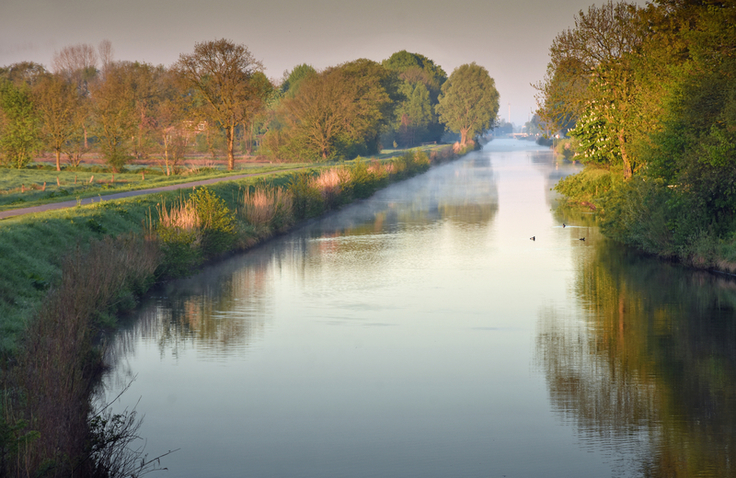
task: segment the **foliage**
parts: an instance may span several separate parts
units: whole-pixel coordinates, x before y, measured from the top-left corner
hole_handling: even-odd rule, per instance
[[[631,52],[641,43],[641,30],[636,20],[636,5],[623,2],[614,2],[610,0],[599,7],[591,5],[587,12],[580,11],[575,18],[575,26],[560,33],[553,41],[550,51],[550,60],[544,80],[534,86],[539,92],[537,100],[540,107],[538,113],[546,124],[553,129],[565,132],[574,126],[583,113],[588,103],[593,97],[588,90],[591,74],[602,65],[609,65]]]
[[[580,102],[568,95],[568,101],[577,105],[578,125],[569,134],[580,141],[579,158],[591,166],[606,168],[631,184],[603,183],[588,173],[566,179],[557,189],[571,195],[572,200],[594,204],[600,207],[603,231],[613,238],[649,251],[703,266],[717,264],[717,251],[728,250],[720,244],[733,243],[736,226],[736,189],[733,185],[736,169],[736,64],[731,52],[736,48],[736,6],[726,3],[710,6],[703,4],[661,1],[640,9],[626,7],[625,14],[605,17],[614,20],[628,16],[635,20],[627,28],[631,31],[616,37],[629,39],[622,46],[595,60],[586,77],[585,101]],[[575,46],[571,39],[584,36],[579,28],[559,37],[554,46]],[[553,50],[553,63],[566,55],[564,49]],[[626,4],[610,4],[603,9],[615,13]],[[619,23],[610,23],[612,32],[618,32]],[[549,110],[553,105],[548,103],[543,106]]]
[[[80,100],[75,87],[72,83],[65,81],[59,76],[53,75],[45,75],[38,83],[34,89],[35,108],[40,119],[41,131],[46,147],[54,151],[56,158],[56,170],[61,172],[61,154],[66,144],[81,128],[84,118]]]
[[[449,79],[442,85],[442,90],[436,110],[441,120],[446,124],[448,129],[461,135],[461,145],[465,146],[469,140],[474,139],[475,135],[491,127],[495,123],[499,107],[499,94],[495,87],[495,83],[484,67],[472,63],[463,65],[454,70]]]
[[[270,132],[268,142],[272,154],[292,160],[328,160],[378,152],[379,134],[392,117],[394,105],[391,95],[396,93],[396,86],[389,72],[380,65],[369,60],[356,60],[308,77],[300,83],[298,94],[283,100],[280,111],[282,128]]]
[[[34,107],[29,86],[24,83],[15,84],[10,81],[0,78],[0,156],[4,164],[21,169],[32,160],[33,154],[41,145],[38,119]]]
[[[413,146],[421,142],[439,141],[445,126],[440,124],[434,110],[437,104],[442,85],[447,79],[446,73],[431,60],[421,54],[413,53],[401,50],[382,62],[383,66],[396,74],[401,82],[399,88],[399,92],[403,97],[398,100],[395,118],[391,126],[391,134],[386,136],[386,140],[395,141],[402,146],[407,147]]]
[[[262,108],[264,100],[270,93],[272,86],[266,77],[262,74],[263,66],[244,45],[238,45],[228,40],[222,39],[214,41],[195,43],[194,53],[180,56],[175,68],[183,84],[200,96],[204,116],[224,129],[227,141],[228,170],[234,169],[234,151],[236,126],[250,120],[256,112]]]
[[[302,64],[295,67],[291,71],[286,77],[281,86],[281,93],[289,98],[293,98],[298,92],[301,84],[304,80],[316,77],[318,72],[310,65],[306,64]]]
[[[106,161],[115,172],[121,171],[132,158],[133,138],[137,137],[138,121],[136,106],[136,70],[141,70],[147,68],[142,65],[121,63],[110,67],[103,78],[99,81],[92,84],[91,93],[94,99],[92,109],[95,120],[94,125],[94,131],[99,141],[99,147]]]

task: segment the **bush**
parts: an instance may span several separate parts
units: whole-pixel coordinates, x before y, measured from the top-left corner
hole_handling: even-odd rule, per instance
[[[204,257],[211,257],[223,253],[229,249],[235,238],[234,216],[223,200],[208,188],[202,187],[192,194],[189,199],[196,210],[199,220],[199,228],[201,236],[201,249]]]
[[[293,195],[293,206],[294,216],[296,220],[301,220],[318,216],[323,213],[325,209],[320,191],[314,187],[312,180],[313,174],[304,172],[295,174],[292,178],[289,184],[289,189]]]

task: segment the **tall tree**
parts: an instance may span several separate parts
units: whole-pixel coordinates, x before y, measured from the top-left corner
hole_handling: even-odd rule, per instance
[[[89,85],[98,74],[97,63],[98,59],[96,50],[92,45],[86,44],[78,44],[62,48],[59,52],[55,52],[52,61],[52,70],[77,86],[81,96],[87,96],[89,89]]]
[[[634,85],[635,70],[632,65],[633,55],[641,46],[644,35],[638,7],[634,4],[609,1],[600,7],[592,6],[586,12],[580,11],[576,17],[574,28],[565,30],[555,38],[550,49],[550,61],[545,80],[536,86],[539,92],[537,99],[540,105],[539,113],[545,122],[564,132],[575,127],[569,134],[578,138],[587,150],[584,160],[600,164],[623,166],[623,174],[626,179],[633,175],[634,165],[630,149],[633,134],[632,129],[637,122],[635,109],[632,105],[635,101],[636,89]]]
[[[270,147],[277,154],[295,159],[324,160],[339,157],[349,157],[376,152],[379,148],[378,139],[382,130],[391,121],[395,102],[391,99],[397,95],[395,77],[378,63],[363,58],[331,68],[317,75],[308,77],[301,82],[298,93],[292,98],[285,98],[281,107],[282,129],[270,132]]]
[[[0,78],[0,152],[3,162],[20,169],[29,163],[33,157],[33,152],[38,150],[41,146],[38,119],[35,111],[29,86],[24,82],[14,83],[6,79]]]
[[[100,149],[108,164],[117,172],[131,159],[131,150],[138,131],[139,118],[137,113],[135,100],[133,69],[129,63],[118,63],[110,66],[104,77],[92,85],[91,96],[93,100],[92,105],[92,112],[94,116],[94,130],[98,139]]]
[[[42,136],[47,147],[55,152],[56,170],[61,171],[61,154],[67,142],[81,126],[83,119],[80,106],[80,98],[77,93],[75,85],[57,75],[45,75],[33,89],[34,100],[36,111],[40,120]]]
[[[473,139],[475,135],[493,126],[496,120],[499,108],[499,94],[495,87],[495,82],[484,67],[477,65],[473,63],[463,65],[455,69],[443,86],[436,109],[441,121],[445,123],[448,129],[461,135],[461,145],[465,147],[469,139]]]
[[[181,55],[175,67],[184,84],[201,95],[207,116],[216,124],[224,129],[227,143],[228,170],[234,169],[234,148],[237,125],[248,122],[256,109],[262,107],[265,97],[262,81],[253,81],[255,74],[262,71],[263,67],[244,45],[237,45],[229,40],[223,39],[195,44],[194,54]]]
[[[401,83],[399,90],[404,97],[398,100],[395,120],[392,124],[394,135],[398,134],[398,142],[406,146],[411,146],[421,141],[437,141],[441,138],[444,128],[434,113],[442,85],[447,79],[446,73],[430,59],[420,54],[412,53],[402,50],[382,62],[383,66],[396,74]],[[424,94],[425,89],[428,94]]]

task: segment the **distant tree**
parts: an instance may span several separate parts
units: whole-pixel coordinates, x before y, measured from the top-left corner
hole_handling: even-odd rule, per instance
[[[55,152],[57,172],[61,170],[61,154],[66,144],[79,129],[83,120],[80,106],[80,98],[77,93],[75,85],[57,75],[49,75],[44,76],[33,89],[33,94],[36,112],[40,121],[42,137],[46,147]]]
[[[16,84],[6,79],[0,79],[0,153],[2,157],[3,163],[20,169],[29,163],[33,157],[33,152],[39,150],[41,145],[38,120],[34,108],[29,85],[22,83]]]
[[[378,138],[383,128],[392,120],[394,104],[392,95],[397,96],[396,81],[390,72],[377,63],[369,60],[362,59],[340,65],[303,80],[297,94],[292,98],[284,98],[281,110],[283,126],[280,130],[271,132],[270,148],[285,157],[315,160],[323,160],[371,153],[378,150]]]
[[[194,90],[201,96],[203,108],[212,121],[224,129],[227,142],[228,170],[234,169],[234,149],[237,125],[249,122],[256,110],[262,107],[266,96],[261,78],[255,74],[263,71],[263,65],[256,60],[244,45],[237,45],[226,39],[219,40],[195,44],[194,53],[186,55],[182,54],[175,66],[176,70],[185,86]]]
[[[286,77],[281,86],[281,92],[287,97],[294,97],[298,92],[300,84],[306,79],[317,76],[317,72],[311,65],[305,64],[301,64],[293,68],[287,76],[285,72]]]
[[[162,167],[168,176],[175,173],[180,162],[183,158],[190,141],[194,138],[197,125],[196,116],[192,113],[193,107],[186,94],[179,87],[175,72],[167,69],[157,80],[159,84],[157,88],[158,96],[152,108],[152,117],[151,130],[155,136]]]
[[[411,146],[424,139],[430,124],[437,121],[430,99],[429,92],[424,84],[420,82],[415,84],[407,83],[403,84],[401,90],[405,94],[407,99],[399,104],[397,111],[397,116],[399,119],[399,135],[404,146]]]
[[[397,140],[404,146],[410,146],[422,141],[439,141],[444,129],[434,112],[443,83],[448,79],[445,72],[431,60],[421,54],[413,53],[401,50],[382,62],[383,66],[395,73],[400,81],[399,91],[404,97],[399,99],[396,108],[396,116],[392,125],[394,134],[398,136]]]
[[[81,97],[87,96],[89,89],[89,85],[98,74],[97,65],[98,58],[95,48],[88,44],[78,44],[62,48],[59,52],[55,52],[52,61],[52,70],[77,86]]]
[[[0,78],[4,78],[18,85],[23,83],[29,86],[34,86],[38,80],[46,74],[46,71],[43,65],[33,62],[24,61],[10,65],[6,67],[0,68]]]
[[[443,85],[436,111],[441,121],[445,123],[448,129],[461,135],[461,145],[466,146],[468,139],[473,139],[475,135],[490,127],[495,123],[499,107],[499,94],[495,87],[495,82],[484,67],[472,63],[463,65],[455,69],[447,81]]]
[[[94,131],[99,142],[99,148],[105,159],[115,172],[119,171],[131,158],[131,152],[138,130],[138,117],[135,94],[133,87],[135,79],[132,74],[134,70],[129,63],[118,63],[110,66],[103,78],[93,84],[91,92],[92,100],[92,111],[94,118]]]

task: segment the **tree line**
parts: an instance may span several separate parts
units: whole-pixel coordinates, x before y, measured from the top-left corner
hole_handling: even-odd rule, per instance
[[[193,53],[181,54],[178,61],[169,67],[142,62],[114,61],[111,44],[104,40],[97,48],[86,44],[65,47],[54,55],[50,71],[38,63],[23,62],[0,68],[0,161],[5,166],[23,168],[40,152],[53,152],[57,169],[79,166],[85,154],[98,153],[114,172],[121,170],[133,159],[159,161],[166,174],[176,173],[187,153],[211,154],[226,153],[228,170],[234,168],[236,155],[263,155],[279,161],[318,161],[344,159],[378,153],[382,147],[410,147],[429,142],[439,142],[446,129],[459,134],[462,147],[495,124],[500,98],[487,69],[474,63],[459,67],[448,77],[441,67],[423,55],[401,51],[380,63],[363,58],[319,71],[307,64],[298,65],[277,82],[266,77],[262,63],[243,45],[224,39],[195,44]]]
[[[562,182],[557,189],[578,201],[593,205],[599,212],[606,235],[655,253],[711,264],[718,255],[730,254],[721,247],[723,241],[731,243],[736,227],[736,186],[736,31],[736,4],[732,1],[708,0],[656,0],[642,7],[626,2],[608,2],[578,13],[573,27],[562,32],[552,42],[546,78],[537,84],[539,113],[548,128],[570,136],[577,159],[586,165],[585,171]]]

